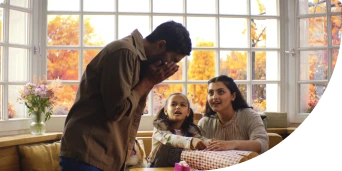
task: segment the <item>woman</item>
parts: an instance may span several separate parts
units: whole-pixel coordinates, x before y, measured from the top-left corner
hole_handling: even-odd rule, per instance
[[[268,136],[260,116],[248,106],[237,86],[232,78],[222,75],[217,77],[213,78],[208,81],[208,92],[205,116],[199,121],[198,125],[201,130],[204,137],[215,140],[207,146],[206,150],[244,150],[256,152],[260,154],[268,150]]]

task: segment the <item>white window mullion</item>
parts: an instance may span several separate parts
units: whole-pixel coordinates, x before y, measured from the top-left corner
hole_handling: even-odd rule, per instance
[[[189,92],[188,89],[187,82],[188,84],[188,72],[187,68],[188,64],[188,56],[187,56],[183,59],[184,61],[182,74],[184,82],[184,86],[183,93],[187,96]],[[184,19],[183,17],[184,22],[184,26],[187,27],[187,16],[188,18],[187,9],[187,0],[185,0],[183,1],[184,5],[183,4],[184,8]],[[193,53],[194,49],[193,47],[191,53]],[[192,41],[192,47],[193,45],[193,39]]]
[[[84,25],[83,23],[84,19],[83,6],[83,0],[81,0],[80,3],[80,8],[79,19],[80,20],[79,25],[80,30],[79,31],[80,35],[79,40],[79,45],[77,49],[79,50],[79,54],[78,61],[79,59],[78,66],[78,80],[80,81],[82,77],[83,71],[83,62],[84,54],[83,56],[84,46],[83,40],[84,30]]]
[[[3,42],[5,43],[3,46],[3,51],[2,58],[4,64],[3,66],[2,64],[3,68],[2,78],[4,82],[2,89],[2,112],[3,118],[4,120],[8,120],[8,83],[9,61],[8,57],[9,53],[8,54],[9,48],[8,44],[9,42],[9,2],[5,2],[5,8],[3,8]]]
[[[221,55],[220,50],[221,52],[220,45],[220,20],[219,1],[221,0],[216,0],[216,8],[217,12],[216,23],[216,33],[217,31],[216,36],[217,46],[218,50],[216,50],[216,56],[215,69],[215,73],[216,75],[220,75],[220,63]]]
[[[252,67],[253,69],[252,63],[253,65],[252,54],[252,50],[251,43],[252,45],[251,38],[251,4],[251,0],[247,0],[248,5],[247,9],[249,12],[248,11],[247,24],[247,32],[248,46],[247,61],[247,84],[246,86],[247,90],[247,94],[246,101],[251,107],[252,103],[252,87],[253,89],[252,81],[253,75],[252,77],[253,72]]]
[[[40,68],[38,74],[41,75],[45,75],[47,76],[47,36],[48,31],[47,24],[47,15],[48,17],[47,10],[47,1],[41,1],[41,3],[39,3],[39,7],[41,14],[39,15],[40,29],[39,39],[40,43],[40,56],[37,56],[40,62],[39,63]]]

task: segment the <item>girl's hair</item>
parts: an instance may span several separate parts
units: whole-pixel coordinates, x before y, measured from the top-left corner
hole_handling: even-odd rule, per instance
[[[231,94],[236,94],[236,98],[232,102],[232,106],[234,111],[237,111],[241,109],[248,108],[253,108],[249,106],[248,106],[247,102],[246,102],[236,84],[232,78],[225,75],[221,75],[217,77],[215,77],[213,78],[208,81],[208,86],[210,83],[221,82],[227,87]],[[209,116],[214,115],[217,113],[213,111],[210,106],[208,101],[207,99],[205,111],[205,116]]]
[[[184,136],[187,136],[192,137],[197,130],[198,135],[199,133],[200,135],[200,129],[194,123],[194,119],[193,121],[194,116],[194,112],[193,111],[190,107],[190,104],[188,99],[184,94],[180,93],[172,93],[174,94],[170,94],[165,103],[165,105],[164,107],[160,109],[155,118],[154,121],[160,121],[164,123],[169,131],[171,131],[174,135],[175,133],[175,132],[173,128],[171,127],[172,123],[169,119],[167,115],[165,114],[164,110],[167,106],[170,98],[173,96],[179,95],[184,97],[187,101],[188,107],[190,109],[190,113],[188,117],[186,117],[181,126],[181,131]],[[195,130],[192,129],[195,128]]]

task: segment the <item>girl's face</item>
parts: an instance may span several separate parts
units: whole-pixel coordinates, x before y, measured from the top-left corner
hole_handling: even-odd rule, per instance
[[[177,123],[182,123],[185,119],[185,118],[189,116],[190,112],[190,110],[188,102],[186,98],[181,95],[172,95],[168,100],[166,107],[164,108],[164,112],[168,117],[170,121]]]
[[[222,111],[224,111],[230,108],[232,108],[232,101],[234,101],[236,96],[234,92],[234,94],[232,94],[223,82],[212,82],[214,83],[210,83],[208,87],[208,94],[207,99],[209,103],[210,106],[214,112],[218,112],[219,113]]]

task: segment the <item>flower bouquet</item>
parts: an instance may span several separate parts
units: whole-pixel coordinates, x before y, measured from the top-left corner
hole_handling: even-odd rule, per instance
[[[59,79],[56,79],[49,83],[45,80],[38,83],[32,83],[30,82],[25,85],[24,88],[20,90],[20,96],[17,100],[21,103],[24,103],[28,110],[28,115],[32,118],[32,122],[30,128],[32,134],[37,135],[44,134],[46,130],[45,126],[45,122],[51,118],[54,103],[57,99],[55,95],[60,88],[61,83]]]

